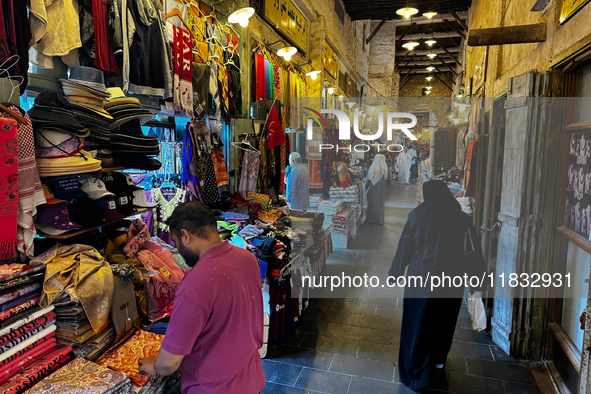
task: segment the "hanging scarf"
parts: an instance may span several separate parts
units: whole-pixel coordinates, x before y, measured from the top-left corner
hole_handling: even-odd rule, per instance
[[[265,85],[264,99],[269,100],[270,100],[270,92],[273,86],[269,84],[270,78],[270,69],[273,65],[266,59],[264,59],[264,64],[263,68]]]
[[[96,45],[94,67],[99,69],[109,74],[119,74],[118,65],[114,55],[114,48],[112,35],[109,30],[108,21],[109,17],[108,12],[108,5],[110,5],[110,1],[98,0],[93,0],[93,6],[92,4],[95,34],[95,47]]]
[[[227,69],[221,65],[218,65],[218,73],[219,89],[221,92],[222,100],[225,111],[227,113],[229,106],[229,91],[228,82]]]
[[[259,152],[249,150],[244,152],[243,153],[243,157],[242,170],[240,182],[239,191],[243,198],[246,198],[247,192],[256,192],[257,179],[259,172],[259,167],[261,156]]]
[[[167,28],[172,28],[172,40],[171,47],[173,48],[174,64],[173,91],[173,101],[176,110],[184,110],[189,118],[193,118],[193,108],[192,69],[192,50],[193,46],[190,32],[168,23]]]
[[[35,144],[32,124],[27,112],[23,115],[27,120],[27,124],[18,124],[18,183],[17,250],[24,255],[33,258],[33,243],[36,233],[33,217],[36,213],[36,207],[46,202],[39,176],[35,159]],[[16,106],[12,106],[8,109],[18,113],[19,111]],[[3,118],[14,119],[7,113],[2,113]]]
[[[281,70],[279,66],[275,65],[273,65],[273,78],[274,94],[274,98],[276,98],[280,101],[282,99],[281,94],[281,84],[280,80]]]
[[[280,164],[281,168],[280,177],[280,188],[279,188],[281,193],[285,193],[285,181],[284,183],[286,167],[287,148],[287,144],[282,144],[280,147],[280,158],[281,162]]]
[[[17,125],[16,121],[10,119],[0,118],[0,125],[0,154],[0,218],[2,225],[0,231],[0,260],[4,260],[14,258],[16,254],[15,246],[17,238],[18,196],[18,156]]]
[[[254,53],[255,65],[255,71],[254,75],[255,79],[256,93],[254,101],[264,100],[266,93],[265,70],[265,60],[263,56],[257,53]]]
[[[221,108],[222,104],[221,99],[221,94],[219,90],[218,83],[218,64],[214,61],[209,61],[210,73],[210,81],[209,85],[210,93],[214,99],[215,105],[215,114],[217,121],[217,126],[220,131],[222,129],[221,118]]]
[[[218,186],[228,185],[228,179],[227,172],[225,164],[225,160],[222,149],[218,148],[213,150],[211,154],[211,158],[213,162],[216,180]]]

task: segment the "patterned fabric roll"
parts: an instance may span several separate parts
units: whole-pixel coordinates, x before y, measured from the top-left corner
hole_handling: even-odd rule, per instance
[[[55,313],[51,312],[21,326],[0,338],[0,354],[4,353],[3,347],[10,342],[40,327],[46,328],[54,322],[56,317]],[[39,330],[34,333],[40,332]],[[23,342],[20,341],[16,343]]]
[[[25,311],[38,304],[40,297],[37,297],[24,303],[14,308],[5,311],[0,314],[0,324],[3,323],[9,319],[14,317]]]
[[[3,367],[0,376],[0,385],[5,384],[9,379],[18,374],[32,365],[49,353],[59,348],[55,342],[45,342],[40,346],[33,349],[20,356]]]
[[[38,348],[44,345],[49,343],[56,344],[56,339],[53,332],[48,335],[44,337],[40,338],[28,345],[23,347],[17,351],[13,354],[0,361],[0,368],[1,368],[25,354],[33,349]]]

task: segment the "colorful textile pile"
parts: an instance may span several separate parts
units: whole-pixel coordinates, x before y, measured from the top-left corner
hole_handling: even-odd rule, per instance
[[[145,386],[150,381],[150,377],[145,375],[140,374],[138,367],[138,361],[144,358],[155,356],[158,354],[164,336],[147,332],[139,329],[131,338],[116,348],[103,355],[97,362],[98,364],[126,374],[130,377],[134,384],[141,386]]]
[[[355,221],[356,215],[356,209],[352,207],[351,208],[334,216],[333,219],[333,231],[340,233],[348,233],[353,226]]]
[[[117,394],[128,393],[131,387],[131,381],[124,373],[118,372],[86,360],[81,358],[77,358],[50,376],[44,379],[37,385],[27,392],[27,394],[67,393],[72,394]]]

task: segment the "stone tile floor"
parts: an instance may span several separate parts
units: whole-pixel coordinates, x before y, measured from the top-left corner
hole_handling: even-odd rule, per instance
[[[395,289],[378,289],[356,289],[338,297],[312,299],[296,329],[278,346],[270,350],[268,359],[263,361],[267,382],[263,394],[277,394],[332,393],[337,394],[380,394],[413,393],[399,382],[397,367],[400,333],[402,313],[402,291]],[[467,309],[463,307],[459,316],[452,348],[440,377],[430,389],[421,392],[432,394],[452,393],[457,394],[527,394],[540,392],[527,365],[506,355],[492,340],[488,333],[473,331]],[[417,186],[404,186],[396,184],[386,198],[386,225],[363,224],[349,249],[335,249],[322,274],[370,275],[386,277],[408,214],[416,206],[414,202]]]

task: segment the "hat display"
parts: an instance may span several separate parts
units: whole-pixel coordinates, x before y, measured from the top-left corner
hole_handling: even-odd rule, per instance
[[[115,201],[113,197],[105,197],[94,201],[99,205],[101,209],[100,211],[104,218],[109,221],[114,221],[119,220],[124,218],[125,216],[118,212],[117,211],[117,206]]]
[[[42,205],[51,205],[61,203],[67,203],[67,201],[59,199],[56,198],[49,187],[45,184],[42,184],[42,187],[46,201],[46,203]]]
[[[105,219],[103,213],[101,205],[89,197],[80,197],[70,202],[69,207],[70,216],[73,221],[79,224],[84,228],[90,228],[99,226],[105,223]]]
[[[53,158],[49,159],[45,158],[38,158],[36,160],[40,177],[48,177],[70,175],[95,172],[101,170],[101,161],[94,159],[86,150],[81,150],[77,155],[61,158]]]
[[[111,190],[115,195],[115,201],[117,208],[117,212],[118,212],[126,216],[126,217],[137,213],[137,210],[133,206],[133,193],[124,187],[117,185],[112,185]]]
[[[80,124],[76,119],[73,112],[72,107],[68,100],[63,96],[57,92],[43,91],[35,98],[33,107],[27,112],[33,123],[34,129],[36,130],[49,127],[72,134],[81,138],[85,138],[90,134],[89,130]]]
[[[85,67],[80,66],[76,67],[71,67],[69,77],[67,81],[72,84],[78,85],[98,91],[106,95],[111,96],[105,85],[103,72],[101,70],[91,67]]]
[[[79,229],[82,227],[78,224],[73,222],[70,216],[67,204],[63,203],[58,204],[44,205],[37,207],[37,213],[35,217],[35,221],[37,229],[49,235],[60,235],[69,231]]]
[[[105,184],[101,179],[91,176],[80,177],[81,188],[90,198],[94,200],[109,196],[113,197],[116,195],[108,190]]]
[[[68,176],[52,180],[49,184],[53,192],[56,197],[64,200],[69,202],[79,197],[88,197],[88,194],[81,190],[78,180],[78,176]]]
[[[139,188],[141,189],[133,191],[133,206],[137,207],[146,208],[152,208],[158,205],[159,204],[147,202],[146,195],[144,189]]]
[[[35,156],[42,158],[59,158],[72,156],[80,152],[85,147],[85,139],[63,132],[52,129],[47,129],[43,128],[36,131],[34,135],[35,139]]]
[[[125,188],[131,192],[138,190],[143,190],[143,189],[135,185],[130,175],[122,172],[106,172],[102,174],[102,180],[110,191],[110,187],[115,186],[115,187],[120,186]]]
[[[129,121],[123,124],[116,130],[112,130],[111,135],[111,143],[108,148],[113,152],[114,165],[132,168],[150,170],[157,170],[162,166],[159,161],[153,161],[149,156],[156,156],[160,154],[160,146],[157,136],[145,135],[142,131],[140,120],[136,118]]]

